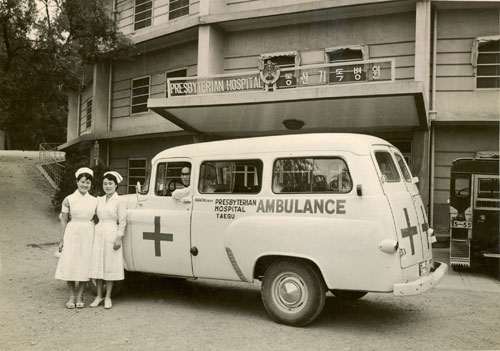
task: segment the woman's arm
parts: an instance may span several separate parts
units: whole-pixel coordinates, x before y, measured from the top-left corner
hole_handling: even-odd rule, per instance
[[[113,249],[117,250],[121,247],[122,241],[122,239],[125,234],[125,229],[127,222],[127,220],[126,203],[120,199],[118,202],[117,207],[117,218],[118,224],[117,233],[117,237],[114,244]]]
[[[60,219],[61,223],[60,228],[60,233],[59,252],[63,251],[62,250],[64,245],[64,237],[65,229],[67,225],[69,216],[69,202],[67,198],[66,197],[63,201],[62,207],[62,211],[60,215]]]

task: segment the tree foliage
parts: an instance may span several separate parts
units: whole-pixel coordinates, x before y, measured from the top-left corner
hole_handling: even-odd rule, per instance
[[[0,128],[5,130],[10,140],[10,148],[19,149],[35,149],[41,141],[59,143],[65,142],[67,109],[67,92],[80,90],[85,80],[84,75],[86,68],[101,60],[129,57],[132,47],[129,39],[117,31],[109,1],[101,0],[0,0]]]

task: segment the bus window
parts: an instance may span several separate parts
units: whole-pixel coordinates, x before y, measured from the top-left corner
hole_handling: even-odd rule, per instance
[[[470,191],[469,178],[465,177],[456,177],[455,180],[455,195],[458,197],[468,197],[470,193]]]
[[[478,181],[477,198],[486,199],[500,199],[499,186],[499,179],[489,178],[479,178]]]

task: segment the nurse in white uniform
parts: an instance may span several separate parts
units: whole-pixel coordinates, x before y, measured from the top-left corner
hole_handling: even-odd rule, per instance
[[[111,295],[112,296],[113,282],[124,279],[124,268],[122,246],[122,239],[125,233],[126,219],[126,209],[125,202],[121,201],[116,191],[118,184],[122,181],[122,177],[118,172],[110,171],[103,174],[103,188],[105,195],[98,198],[97,213],[99,220],[96,226],[89,273],[89,278],[96,279],[97,295],[89,307],[97,307],[104,301],[104,308],[108,309],[112,307]],[[103,297],[103,280],[106,285],[106,293]]]
[[[94,223],[92,220],[95,214],[97,205],[97,199],[88,193],[91,187],[93,176],[93,171],[88,168],[84,167],[77,170],[75,174],[77,186],[77,190],[72,194],[67,196],[62,202],[59,252],[61,252],[55,275],[56,279],[67,281],[67,286],[69,294],[69,299],[65,306],[70,309],[84,307],[83,296],[85,284],[89,279],[88,273],[89,271],[91,253],[94,235]],[[76,305],[75,298],[76,282],[79,282],[76,294]]]

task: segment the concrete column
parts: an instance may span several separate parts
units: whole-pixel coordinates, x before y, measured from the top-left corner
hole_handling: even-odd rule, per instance
[[[108,132],[108,120],[109,88],[109,84],[110,66],[109,62],[100,62],[94,65],[93,80],[93,85],[92,118],[92,133],[96,134]]]
[[[68,93],[68,107],[67,130],[67,141],[73,140],[78,137],[79,119],[79,113],[80,105],[79,93],[73,91]]]
[[[418,188],[427,212],[429,207],[429,185],[430,181],[429,177],[430,141],[430,132],[426,130],[417,130],[413,132],[412,149],[412,174],[420,179],[419,180]]]
[[[198,56],[198,63],[197,65],[198,69],[197,76],[203,76],[221,74],[224,72],[224,60],[225,42],[224,31],[215,25],[204,25],[199,27]]]
[[[417,0],[416,5],[415,45],[415,81],[419,81],[423,82],[424,88],[424,97],[429,103],[430,89],[430,75],[431,53],[431,0]],[[429,186],[430,182],[429,175],[430,149],[430,134],[428,130],[417,130],[413,132],[412,154],[414,155],[412,161],[413,167],[413,174],[419,177],[420,182],[418,186],[423,202],[428,210],[429,204]],[[426,111],[427,125],[429,120],[428,111]]]
[[[426,101],[429,101],[430,78],[431,38],[431,4],[430,0],[419,0],[416,4],[416,15],[415,38],[415,81],[423,81]]]

